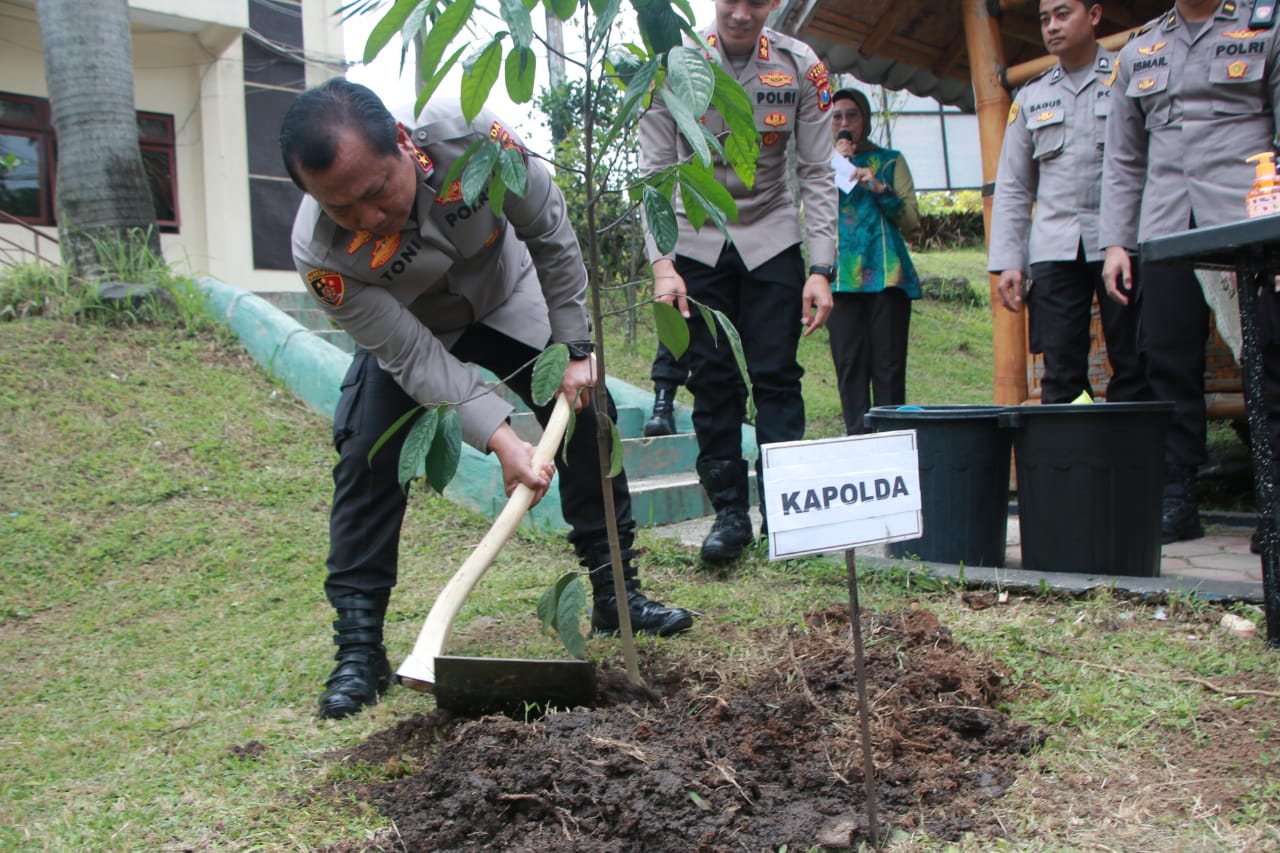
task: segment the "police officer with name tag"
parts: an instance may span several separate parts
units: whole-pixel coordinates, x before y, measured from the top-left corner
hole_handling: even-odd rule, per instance
[[[1244,158],[1261,151],[1274,151],[1280,105],[1280,39],[1276,34],[1274,0],[1178,0],[1170,11],[1145,25],[1118,55],[1104,159],[1100,241],[1106,252],[1104,274],[1109,294],[1122,305],[1131,303],[1134,293],[1130,254],[1146,239],[1242,220],[1255,169]],[[1175,401],[1175,411],[1167,439],[1162,533],[1165,543],[1203,536],[1195,491],[1198,466],[1206,461],[1205,351],[1210,313],[1193,270],[1182,268],[1144,270],[1144,283],[1138,300],[1140,315],[1139,346],[1148,362],[1148,377],[1155,399]],[[1269,387],[1277,388],[1277,333],[1274,291],[1265,288],[1259,320]],[[1270,417],[1274,448],[1275,417]]]
[[[1106,119],[1112,100],[1115,56],[1097,43],[1094,32],[1102,16],[1102,0],[1040,0],[1039,15],[1044,44],[1059,63],[1026,84],[1016,95],[1009,114],[995,187],[988,269],[999,276],[998,293],[1004,308],[1016,312],[1023,308],[1024,272],[1029,266],[1031,287],[1027,295],[1031,352],[1043,353],[1042,403],[1068,403],[1093,390],[1088,377],[1091,307],[1096,294],[1112,375],[1105,392],[1108,402],[1149,400],[1145,370],[1137,351],[1137,308],[1123,306],[1108,298],[1102,276],[1102,255],[1097,232]]]
[[[387,603],[397,579],[399,539],[407,501],[396,474],[404,429],[369,458],[368,454],[387,429],[417,405],[456,404],[464,441],[499,460],[508,495],[521,482],[542,498],[556,470],[532,465],[533,447],[517,435],[508,421],[514,407],[484,382],[479,366],[504,378],[544,425],[552,407],[531,404],[531,363],[551,341],[567,344],[571,358],[559,391],[575,402],[582,420],[564,452],[556,454],[562,513],[571,527],[569,538],[593,586],[592,625],[597,634],[616,634],[623,605],[637,633],[666,636],[689,629],[694,621],[689,611],[665,606],[641,594],[632,546],[635,528],[625,473],[610,479],[627,589],[614,590],[595,432],[595,403],[590,397],[595,378],[585,301],[587,274],[562,195],[546,169],[525,154],[522,143],[499,118],[486,110],[468,124],[456,99],[434,97],[420,114],[393,116],[371,90],[338,78],[299,95],[284,119],[279,143],[290,177],[305,194],[295,219],[291,242],[297,268],[320,307],[356,340],[357,348],[334,417],[335,466],[325,593],[335,609],[336,664],[319,703],[320,717],[341,719],[376,703],[390,683],[391,672],[382,638]],[[457,179],[445,184],[451,165],[475,142],[487,139],[520,151],[528,173],[525,195],[506,194],[501,214],[484,194],[468,203]]]
[[[747,187],[728,165],[716,164],[716,176],[736,200],[738,217],[726,225],[732,242],[710,223],[696,231],[679,203],[676,207],[679,232],[675,252],[663,255],[649,236],[647,242],[657,298],[675,305],[690,321],[688,388],[694,398],[693,422],[699,445],[697,472],[717,516],[700,552],[704,561],[723,562],[737,558],[754,536],[748,510],[748,476],[740,436],[747,394],[732,353],[721,334],[718,347],[699,312],[690,308],[685,295],[725,313],[740,335],[758,409],[756,436],[759,444],[802,439],[806,423],[797,350],[800,337],[823,327],[831,310],[836,244],[837,190],[830,161],[832,151],[829,113],[832,101],[828,71],[812,49],[800,41],[763,26],[781,0],[715,0],[715,23],[701,34],[718,54],[714,59],[742,84],[752,103],[761,145],[753,186]],[[693,156],[659,93],[639,123],[642,174],[653,174]],[[798,208],[788,183],[792,173],[797,178],[808,251],[808,269],[801,251],[802,235]],[[713,108],[703,120],[707,131],[723,136],[727,125]],[[794,141],[794,165],[788,164],[787,147]]]

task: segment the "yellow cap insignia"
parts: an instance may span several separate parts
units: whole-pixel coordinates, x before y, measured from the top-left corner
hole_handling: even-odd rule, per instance
[[[1154,77],[1145,77],[1137,83],[1137,90],[1144,91],[1151,89],[1155,85],[1156,81]]]
[[[1137,49],[1140,54],[1148,56],[1155,54],[1162,50],[1169,43],[1161,41],[1153,45],[1145,47],[1140,47]]]
[[[1248,69],[1248,65],[1244,62],[1237,60],[1227,66],[1227,77],[1230,79],[1240,79],[1244,76]]]
[[[774,112],[767,115],[764,119],[764,123],[771,127],[777,127],[785,125],[788,122],[786,116],[780,112]]]
[[[1055,112],[1046,110],[1035,116],[1035,121],[1042,123],[1047,121],[1055,117]]]
[[[1019,105],[1015,100],[1011,105],[1007,118],[1007,125],[1012,125],[1016,119],[1019,113]]]

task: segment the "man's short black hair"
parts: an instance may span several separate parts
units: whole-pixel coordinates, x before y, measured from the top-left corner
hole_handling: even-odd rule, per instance
[[[336,156],[339,130],[350,129],[359,132],[375,154],[392,155],[397,151],[397,122],[376,94],[366,87],[341,78],[334,78],[299,95],[290,107],[283,120],[279,139],[282,157],[289,175],[299,189],[305,189],[300,177],[300,171],[324,171],[331,166]]]

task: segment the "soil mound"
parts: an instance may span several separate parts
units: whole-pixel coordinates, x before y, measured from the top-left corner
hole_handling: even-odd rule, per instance
[[[666,673],[650,678],[653,696],[632,689],[617,672],[605,672],[602,707],[554,712],[530,723],[497,716],[462,721],[440,711],[415,716],[375,736],[343,757],[405,774],[391,781],[365,785],[358,794],[394,820],[397,838],[330,849],[559,851],[682,850],[711,851],[853,847],[866,836],[865,792],[852,635],[846,608],[834,606],[807,619],[809,629],[767,641],[777,649],[770,665],[753,670]],[[913,611],[863,615],[868,701],[881,835],[891,828],[921,828],[941,839],[998,835],[999,827],[984,817],[983,804],[1001,795],[1014,780],[1019,758],[1041,744],[1044,736],[999,711],[1003,676],[997,666],[956,642],[930,611]]]

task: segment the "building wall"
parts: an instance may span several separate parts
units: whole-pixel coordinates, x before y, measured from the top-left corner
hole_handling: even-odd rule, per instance
[[[301,290],[296,271],[255,268],[253,247],[256,232],[260,241],[281,242],[287,251],[289,221],[255,222],[251,219],[250,161],[246,104],[256,103],[246,87],[245,44],[258,40],[243,37],[253,21],[300,16],[305,86],[340,74],[344,41],[334,13],[344,0],[130,0],[134,39],[135,108],[174,116],[177,188],[181,225],[177,234],[163,234],[161,240],[166,259],[185,273],[211,275],[229,283],[256,291]],[[47,99],[38,28],[31,0],[0,0],[0,90]],[[268,119],[257,122],[259,162],[278,127]],[[0,237],[31,247],[34,241],[25,229],[0,223]],[[248,89],[268,92],[266,97],[277,104],[288,101],[288,89],[261,81]],[[251,61],[259,79],[272,76],[261,64],[273,52],[255,52]],[[40,228],[40,232],[56,237],[56,228]],[[277,209],[277,219],[292,218]]]

